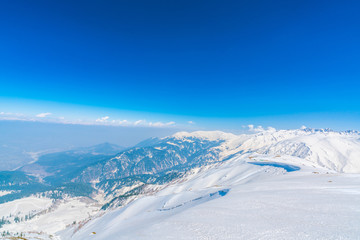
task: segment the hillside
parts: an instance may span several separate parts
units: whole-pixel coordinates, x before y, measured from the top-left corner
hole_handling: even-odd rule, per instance
[[[360,134],[354,131],[337,132],[326,129],[310,129],[304,128],[293,130],[262,130],[248,134],[237,135],[216,131],[182,132],[160,139],[154,138],[144,141],[132,148],[125,149],[114,155],[92,154],[82,150],[53,154],[39,160],[52,175],[44,177],[44,181],[57,184],[49,186],[35,195],[26,197],[37,197],[54,200],[50,207],[33,219],[16,223],[13,216],[5,219],[4,230],[26,232],[33,228],[48,234],[35,236],[45,238],[54,234],[64,239],[86,239],[90,236],[95,239],[107,239],[113,235],[122,236],[118,239],[172,239],[173,233],[180,239],[189,239],[191,235],[211,239],[243,239],[253,235],[255,239],[281,239],[281,235],[288,238],[296,233],[295,239],[302,239],[307,236],[318,239],[328,239],[332,235],[351,239],[359,233],[354,223],[360,218],[356,209],[360,202],[359,196],[360,170]],[[335,231],[326,232],[326,226],[334,224],[333,220],[335,216],[339,220],[340,228],[348,229],[342,233]],[[36,179],[19,172],[21,179],[28,179],[35,187]],[[314,227],[308,224],[313,218],[324,224]],[[12,196],[10,188],[3,192],[4,196]],[[56,219],[57,223],[48,222],[49,219]],[[56,165],[58,156],[62,164]],[[304,226],[303,230],[297,225]]]

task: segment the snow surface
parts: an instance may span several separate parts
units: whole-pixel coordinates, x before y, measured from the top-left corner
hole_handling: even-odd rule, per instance
[[[264,155],[245,154],[214,165],[195,169],[185,178],[153,195],[142,197],[125,207],[108,212],[103,216],[91,221],[77,231],[71,228],[59,233],[62,239],[113,239],[115,235],[117,239],[358,239],[360,235],[360,176],[356,174],[341,174],[319,167],[313,167],[311,163],[304,161],[300,164],[301,159],[294,157],[271,157]],[[300,166],[301,170],[288,173],[282,168],[251,165],[249,161],[269,161]],[[220,191],[226,192],[222,197]]]
[[[4,191],[0,190],[0,197],[3,196],[7,195],[13,192],[14,191]]]
[[[166,186],[154,186],[154,193],[140,197],[124,207],[105,211],[99,211],[100,206],[74,198],[64,201],[52,210],[29,221],[4,225],[3,229],[17,232],[24,231],[42,231],[64,240],[71,239],[77,240],[88,239],[360,239],[360,136],[358,132],[337,132],[304,128],[296,130],[276,130],[272,128],[267,130],[256,128],[256,133],[237,135],[218,131],[208,132],[200,131],[191,133],[181,132],[171,136],[184,141],[192,141],[197,138],[221,143],[213,149],[220,151],[219,162],[190,170],[185,177],[177,180]],[[51,202],[38,203],[46,200],[25,198],[0,205],[0,215],[18,211],[17,207],[21,205],[24,212],[34,209],[39,212]],[[289,164],[301,168],[296,171],[288,172],[283,168],[250,164],[251,162]],[[38,239],[39,236],[32,238],[27,235],[27,239]],[[46,233],[42,239],[48,239]],[[76,225],[71,223],[77,219]]]
[[[22,217],[32,212],[39,212],[46,209],[51,206],[52,202],[52,200],[48,198],[27,197],[22,199],[16,200],[10,202],[4,203],[0,205],[0,217],[4,217],[9,216],[9,215]]]
[[[231,133],[227,133],[220,131],[196,131],[191,133],[187,132],[181,132],[175,133],[175,134],[171,136],[174,137],[178,139],[193,138],[199,138],[206,139],[211,141],[222,140],[229,140],[236,137],[237,136]]]
[[[311,162],[318,166],[321,166],[338,172],[351,173],[360,173],[360,136],[358,132],[336,132],[328,130],[305,129],[289,130],[279,130],[277,131],[273,129],[261,131],[254,134],[246,134],[238,135],[223,133],[218,131],[210,132],[203,132],[201,131],[190,133],[181,132],[173,136],[190,137],[196,137],[209,139],[213,140],[217,138],[225,141],[218,147],[221,151],[221,156],[224,158],[240,152],[254,152],[269,155],[294,156]]]
[[[63,229],[70,225],[75,221],[81,221],[93,215],[98,212],[100,206],[87,202],[85,198],[72,198],[58,201],[53,204],[51,200],[32,197],[30,198],[22,199],[6,203],[1,206],[0,217],[4,214],[7,215],[10,213],[13,215],[20,211],[24,213],[27,213],[34,209],[43,210],[45,211],[37,215],[31,220],[22,222],[4,225],[1,230],[13,232],[40,232],[44,231],[48,233],[54,233]]]

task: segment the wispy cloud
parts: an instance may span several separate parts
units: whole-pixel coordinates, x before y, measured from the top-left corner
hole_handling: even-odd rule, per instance
[[[156,122],[154,123],[150,122],[148,123],[150,127],[151,126],[158,127],[162,127],[171,126],[177,124],[173,121],[165,123],[161,122]]]
[[[269,131],[273,132],[277,130],[276,129],[272,127],[267,127],[267,129],[265,129],[261,126],[260,125],[258,126],[254,126],[253,124],[249,124],[251,125],[246,126],[250,132],[258,132]]]
[[[24,114],[18,113],[4,112],[0,112],[0,116],[24,116]]]
[[[135,126],[145,124],[146,122],[146,120],[138,120],[133,123]]]
[[[107,122],[107,121],[110,117],[109,116],[106,116],[99,118],[94,121],[98,122]]]
[[[117,126],[136,127],[155,127],[157,128],[172,127],[176,126],[176,122],[174,121],[165,122],[159,121],[154,122],[145,120],[146,119],[132,120],[133,121],[122,119],[113,119],[109,116],[104,116],[93,120],[89,119],[86,120],[82,119],[71,120],[66,118],[62,116],[56,116],[56,114],[50,113],[48,112],[36,114],[31,116],[19,113],[0,112],[0,120],[13,120],[26,121],[43,122],[47,122],[67,124],[93,125]]]
[[[111,121],[112,125],[130,126],[134,126],[153,127],[168,127],[176,125],[176,122],[172,121],[168,122],[160,122],[162,121],[154,122],[150,122],[143,119],[134,121],[122,120],[115,120]]]
[[[23,114],[19,113],[5,112],[0,112],[0,120],[25,120],[29,118]]]
[[[125,126],[129,124],[130,122],[127,120],[112,120],[111,122],[112,124],[123,125]]]
[[[39,118],[44,118],[49,116],[53,113],[46,112],[44,113],[40,113],[35,116]]]
[[[144,119],[134,120],[135,121],[123,120],[118,120],[114,119],[110,121],[109,122],[110,117],[108,116],[104,116],[106,117],[102,117],[95,120],[96,124],[106,125],[115,126],[127,126],[146,127],[169,127],[177,125],[175,121],[163,122],[159,121],[155,122],[148,121]]]

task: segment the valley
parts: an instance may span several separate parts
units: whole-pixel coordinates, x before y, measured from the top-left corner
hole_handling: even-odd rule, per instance
[[[330,130],[314,129],[282,130],[269,129],[249,134],[237,135],[221,132],[180,132],[168,137],[146,141],[130,148],[108,153],[78,150],[41,156],[39,160],[14,172],[3,174],[1,205],[3,220],[0,231],[4,240],[19,236],[30,239],[107,239],[114,235],[119,239],[175,239],[225,239],[355,239],[360,233],[356,223],[360,220],[360,161],[360,136],[358,132],[335,132]],[[56,156],[63,160],[56,171]],[[38,169],[45,169],[40,175]]]

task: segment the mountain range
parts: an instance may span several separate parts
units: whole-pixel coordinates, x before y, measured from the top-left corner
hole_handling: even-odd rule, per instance
[[[266,181],[275,181],[279,186],[288,180],[287,176],[297,176],[292,180],[305,183],[300,188],[313,183],[318,188],[319,177],[340,176],[338,181],[343,183],[345,176],[355,176],[349,191],[358,191],[356,184],[360,170],[360,133],[355,131],[338,132],[327,129],[315,129],[305,128],[293,130],[276,130],[271,128],[266,130],[261,129],[249,134],[238,135],[217,131],[180,132],[164,138],[151,138],[127,149],[107,143],[86,148],[80,148],[69,151],[41,155],[37,161],[23,166],[16,171],[0,172],[0,181],[3,193],[0,197],[0,201],[4,204],[19,201],[25,201],[30,198],[48,199],[52,201],[50,207],[37,209],[33,211],[36,218],[27,221],[15,222],[15,217],[24,217],[28,210],[10,216],[4,215],[3,228],[10,231],[20,230],[29,233],[29,224],[38,230],[50,234],[55,234],[63,239],[83,239],[87,235],[109,228],[111,224],[124,226],[117,230],[94,234],[93,239],[106,239],[113,234],[124,234],[124,239],[138,238],[125,227],[140,229],[144,228],[143,221],[149,217],[156,223],[160,224],[167,219],[190,209],[196,209],[208,202],[218,202],[231,197],[234,191],[241,191],[249,186],[244,183],[254,183],[257,188],[261,189]],[[65,208],[66,204],[77,202],[73,207],[83,211],[80,205],[93,210],[74,222],[76,214],[69,214],[69,218],[58,217],[57,209]],[[67,227],[57,228],[53,226],[44,227],[40,223],[49,217],[61,219]],[[137,239],[159,239],[159,235],[145,234]],[[133,220],[132,225],[127,221],[122,220],[126,216]],[[358,199],[354,198],[349,204],[355,204]],[[147,211],[156,213],[146,216]],[[235,198],[229,202],[237,203]],[[49,235],[42,235],[43,240]],[[155,231],[151,231],[167,233],[167,231]],[[149,204],[144,203],[146,198]],[[270,237],[276,238],[276,234]]]

